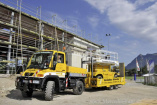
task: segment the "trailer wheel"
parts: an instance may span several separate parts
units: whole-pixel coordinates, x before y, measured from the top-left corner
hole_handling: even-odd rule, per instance
[[[55,82],[53,81],[48,81],[46,86],[45,93],[45,99],[46,101],[50,101],[54,98],[53,97],[55,86]]]
[[[76,95],[81,95],[82,94],[84,90],[84,86],[82,81],[77,81],[76,83],[76,87],[73,88],[73,93]]]
[[[113,86],[111,85],[112,86],[108,87],[108,90],[113,90]]]
[[[92,89],[97,89],[97,87],[92,87]]]
[[[32,97],[33,91],[34,90],[31,90],[27,91],[21,91],[22,95],[24,98],[31,97]]]
[[[114,85],[113,87],[114,89],[118,89],[118,85]]]
[[[97,77],[98,79],[102,79],[102,76],[98,75]]]

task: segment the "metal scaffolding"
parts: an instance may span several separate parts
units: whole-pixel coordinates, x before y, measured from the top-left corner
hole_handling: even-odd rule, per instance
[[[54,15],[52,17],[52,24],[42,20],[43,19],[47,17],[45,16],[41,16],[41,7],[35,8],[25,3],[24,4],[22,0],[11,0],[13,1],[5,0],[1,0],[0,5],[0,73],[14,74],[18,72],[19,74],[19,69],[20,69],[24,70],[27,62],[28,62],[28,59],[32,53],[38,50],[48,49],[49,50],[58,50],[63,51],[63,47],[66,47],[66,50],[70,49],[75,48],[81,49],[87,51],[88,49],[84,47],[74,44],[72,40],[75,37],[81,40],[91,44],[100,48],[104,47],[104,46],[96,44],[73,33],[69,32],[69,30],[71,30],[76,33],[79,34],[79,32],[77,28],[77,26],[75,26],[76,30],[73,30],[74,26],[70,28],[67,24],[67,20],[62,20],[55,18],[58,16]],[[61,23],[65,23],[65,25],[60,25],[58,24],[63,24]],[[10,5],[10,6],[3,4],[6,3]]]

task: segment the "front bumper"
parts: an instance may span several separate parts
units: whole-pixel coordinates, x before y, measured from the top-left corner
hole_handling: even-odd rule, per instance
[[[29,89],[35,90],[36,89],[41,89],[41,85],[43,80],[43,78],[32,77],[20,76],[21,77],[17,77],[15,83],[16,89],[18,89],[26,91]]]

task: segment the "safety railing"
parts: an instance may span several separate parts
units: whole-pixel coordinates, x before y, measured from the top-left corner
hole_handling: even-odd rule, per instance
[[[94,51],[86,52],[85,57],[84,56],[83,61],[88,61],[86,62],[90,61],[89,62],[91,61],[91,56],[93,58],[93,62],[106,63],[111,63],[118,64],[118,53],[105,50],[96,50]]]

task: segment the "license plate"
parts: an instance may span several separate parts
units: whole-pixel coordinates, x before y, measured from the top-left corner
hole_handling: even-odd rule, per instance
[[[23,80],[24,83],[28,83],[28,80]]]
[[[39,80],[33,80],[34,85],[35,84],[39,84]]]

